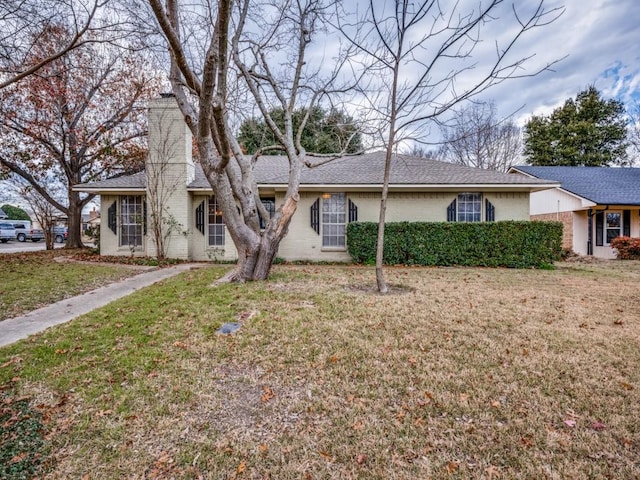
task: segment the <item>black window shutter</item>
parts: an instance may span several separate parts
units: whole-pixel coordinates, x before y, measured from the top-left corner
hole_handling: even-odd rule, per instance
[[[204,229],[205,225],[205,202],[204,199],[196,209],[195,213],[196,215],[196,227],[200,233],[204,235],[205,231]]]
[[[143,200],[143,217],[142,221],[143,225],[143,235],[146,235],[147,233],[147,205],[146,200]]]
[[[624,210],[623,213],[623,235],[629,237],[630,237],[630,231],[631,215],[631,211],[629,210]]]
[[[450,222],[455,222],[456,220],[456,200],[454,199],[447,209],[447,221]]]
[[[318,197],[311,207],[311,226],[318,235],[320,232],[320,200]]]
[[[496,221],[495,220],[495,208],[488,199],[485,199],[485,221],[490,222]]]
[[[349,199],[348,204],[348,213],[349,215],[348,220],[350,223],[353,222],[357,222],[358,220],[358,208],[356,204],[351,201],[351,199]]]
[[[117,234],[117,202],[114,201],[112,205],[108,208],[107,214],[108,220],[108,226],[111,231],[115,234]]]
[[[603,243],[604,233],[604,213],[599,211],[596,215],[596,246],[603,246],[604,242]]]

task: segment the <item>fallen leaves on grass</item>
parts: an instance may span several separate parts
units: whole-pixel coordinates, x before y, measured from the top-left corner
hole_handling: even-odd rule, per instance
[[[272,389],[268,386],[264,386],[263,389],[263,393],[261,396],[261,400],[262,404],[267,402],[275,397],[275,394]]]

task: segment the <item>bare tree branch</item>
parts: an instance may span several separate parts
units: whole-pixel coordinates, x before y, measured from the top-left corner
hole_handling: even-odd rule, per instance
[[[440,117],[455,107],[505,80],[535,75],[551,68],[556,61],[547,62],[528,71],[533,55],[512,58],[515,45],[521,44],[525,35],[534,29],[550,24],[561,15],[564,10],[559,8],[545,9],[543,0],[527,15],[522,15],[514,9],[512,18],[502,28],[517,26],[515,32],[502,39],[496,38],[494,57],[488,61],[474,60],[481,55],[482,40],[488,33],[488,27],[505,18],[502,0],[493,0],[475,5],[457,2],[445,4],[436,0],[381,2],[370,0],[365,14],[351,22],[342,15],[337,15],[337,24],[346,39],[357,50],[351,59],[354,71],[366,71],[359,78],[359,93],[363,103],[379,124],[379,135],[384,141],[386,153],[379,222],[376,268],[376,277],[379,291],[385,293],[388,289],[384,278],[383,265],[384,228],[390,165],[398,145],[402,141],[419,137],[419,131],[439,121]]]

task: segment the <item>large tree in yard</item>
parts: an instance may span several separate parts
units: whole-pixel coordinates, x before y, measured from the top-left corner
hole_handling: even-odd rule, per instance
[[[382,189],[376,259],[376,276],[379,292],[388,292],[383,270],[384,229],[390,166],[398,145],[407,141],[420,141],[429,136],[429,128],[440,123],[447,112],[492,87],[509,79],[535,75],[550,68],[550,62],[532,64],[533,53],[515,52],[515,45],[522,45],[530,32],[553,22],[563,11],[559,9],[546,9],[542,0],[535,5],[516,6],[497,0],[485,2],[453,2],[396,0],[389,3],[370,0],[364,14],[352,20],[348,15],[340,15],[342,31],[355,50],[351,60],[354,72],[358,72],[361,104],[379,122],[381,142],[386,152],[385,172],[381,172]]]
[[[168,45],[171,58],[171,82],[177,101],[196,140],[200,162],[221,208],[225,224],[238,252],[237,266],[220,281],[260,280],[267,277],[281,241],[285,236],[299,200],[298,192],[302,168],[309,163],[309,156],[301,142],[301,135],[315,106],[329,91],[335,74],[331,68],[325,69],[329,78],[323,80],[319,71],[322,64],[327,65],[330,59],[307,57],[307,52],[314,39],[323,33],[326,16],[334,10],[322,0],[302,0],[295,2],[254,2],[250,0],[182,3],[175,0],[148,0]],[[253,171],[256,158],[246,157],[231,128],[233,108],[232,92],[245,91],[271,132],[282,153],[289,161],[288,185],[283,200],[264,228],[260,229],[260,218],[269,219],[269,214],[261,203]],[[295,111],[304,112],[298,123],[294,124]],[[281,119],[274,118],[273,111],[281,111]]]
[[[146,147],[146,100],[157,93],[157,83],[140,57],[99,43],[87,43],[48,63],[32,74],[0,91],[0,101],[3,107],[0,116],[0,164],[14,175],[19,176],[53,206],[68,216],[68,247],[81,247],[81,210],[94,196],[73,191],[74,185],[98,180],[142,169]],[[60,41],[67,37],[65,27],[52,26],[43,34],[28,60],[36,64],[61,49]],[[52,172],[68,191],[65,201],[52,194],[49,187]]]
[[[604,99],[595,87],[591,86],[578,94],[576,98],[567,99],[563,106],[557,108],[549,115],[534,116],[525,124],[524,153],[529,164],[540,166],[608,166],[617,165],[622,166],[627,164],[627,122],[623,103],[614,99]]]

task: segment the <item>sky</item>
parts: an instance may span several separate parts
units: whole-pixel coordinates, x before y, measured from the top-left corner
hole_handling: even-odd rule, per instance
[[[535,53],[535,61],[550,61],[566,57],[552,67],[554,71],[545,72],[535,77],[511,80],[493,88],[484,95],[483,99],[495,101],[500,115],[507,115],[518,110],[515,117],[521,126],[532,114],[547,114],[590,85],[594,85],[607,98],[617,98],[629,106],[635,101],[640,103],[640,6],[636,0],[552,0],[544,3],[550,8],[564,6],[565,10],[562,16],[551,24],[536,31],[530,40],[519,47],[518,52]],[[514,0],[519,6],[526,3],[537,3],[530,0]]]
[[[501,118],[512,114],[521,127],[532,114],[547,114],[592,84],[599,89],[605,98],[616,98],[624,102],[628,108],[634,101],[640,103],[640,10],[638,0],[544,0],[546,9],[563,8],[564,12],[554,23],[533,31],[519,43],[513,54],[524,56],[533,55],[531,67],[562,59],[548,71],[533,77],[514,79],[493,87],[481,96],[479,100],[494,101]],[[510,4],[514,3],[520,12],[530,11],[538,4],[540,0],[505,0],[503,15],[511,15]],[[504,22],[497,21],[486,26],[488,33],[508,37],[509,32]],[[322,55],[327,55],[327,45],[320,49]],[[477,0],[461,0],[470,3],[477,4]],[[494,46],[489,39],[485,46]],[[490,56],[491,47],[484,51]],[[384,2],[389,0],[373,0],[377,2]],[[481,54],[477,60],[483,62]],[[453,0],[445,0],[444,5]]]

